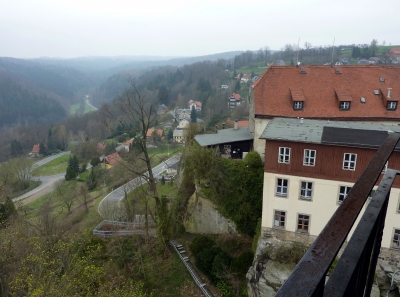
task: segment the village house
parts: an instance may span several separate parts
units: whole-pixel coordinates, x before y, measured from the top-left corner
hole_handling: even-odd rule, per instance
[[[190,123],[190,121],[186,119],[182,119],[179,123],[176,128],[178,130],[182,130],[188,127]]]
[[[115,152],[115,153],[105,156],[100,157],[100,162],[105,165],[107,169],[109,169],[116,165],[120,162],[122,161],[122,159],[118,153],[119,152]]]
[[[251,76],[248,74],[243,74],[243,75],[240,80],[241,80],[241,84],[242,82],[243,84],[249,82],[247,81],[251,80]]]
[[[30,155],[32,158],[38,158],[40,153],[40,144],[35,144],[35,146],[34,144],[31,152]]]
[[[169,111],[167,106],[163,104],[160,104],[158,107],[157,111],[157,115],[162,116],[160,115],[165,115]]]
[[[240,94],[236,93],[232,93],[228,98],[228,107],[229,109],[233,109],[237,106],[241,105],[243,99]]]
[[[188,103],[188,109],[191,111],[194,106],[195,108],[196,111],[201,111],[202,105],[202,103],[198,101],[190,100]]]
[[[155,134],[159,136],[161,138],[162,138],[166,135],[164,135],[164,131],[160,129],[149,128],[147,132],[146,137],[149,140],[153,140]]]
[[[173,141],[179,143],[184,143],[184,130],[180,129],[182,130],[175,129],[173,132]]]

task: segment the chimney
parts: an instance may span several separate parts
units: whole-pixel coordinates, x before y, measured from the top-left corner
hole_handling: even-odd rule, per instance
[[[300,118],[300,123],[303,124],[303,122],[304,118]]]
[[[215,129],[215,133],[218,133],[218,128],[216,124]]]
[[[392,98],[390,97],[391,95],[391,89],[393,88],[388,88],[388,93],[387,98]]]
[[[236,129],[237,131],[238,127],[238,120],[236,119],[234,123],[234,129]]]
[[[225,123],[222,123],[222,129],[225,129]]]

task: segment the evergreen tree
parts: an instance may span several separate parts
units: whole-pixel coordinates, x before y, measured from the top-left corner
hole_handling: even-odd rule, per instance
[[[191,115],[191,122],[193,123],[197,123],[197,116],[195,106],[192,106]]]
[[[174,139],[173,138],[173,131],[170,129],[169,128],[168,135],[168,140]]]
[[[80,171],[79,161],[76,155],[73,155],[72,160],[72,167],[76,173],[78,175]]]
[[[234,91],[235,93],[239,93],[241,89],[240,81],[238,80],[235,85]]]
[[[66,172],[65,179],[68,181],[73,179],[76,178],[79,172],[79,163],[78,159],[75,154],[74,156],[70,156],[68,163],[68,166]]]
[[[92,189],[96,188],[97,184],[97,178],[95,173],[94,168],[92,168],[89,176],[87,180],[86,181],[88,188],[89,191],[94,190]]]
[[[20,142],[17,140],[13,140],[11,143],[11,156],[13,157],[17,157],[22,154],[22,148]]]
[[[158,97],[160,104],[163,104],[168,105],[169,103],[169,93],[167,87],[164,85],[163,85],[159,88],[158,93]]]
[[[233,73],[233,78],[232,76],[233,80],[237,75],[236,68]]]

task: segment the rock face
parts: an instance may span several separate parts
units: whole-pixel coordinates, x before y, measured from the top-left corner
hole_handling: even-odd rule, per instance
[[[188,203],[188,216],[187,214],[188,219],[186,220],[184,225],[187,232],[191,233],[204,234],[238,234],[235,224],[230,220],[222,216],[216,209],[216,207],[210,200],[203,198],[199,195],[194,194],[190,199]]]
[[[392,267],[394,266],[388,265],[380,264],[380,268],[382,269],[383,273],[387,278],[387,281],[388,279],[390,285],[390,289],[394,291],[395,290],[399,291],[400,294],[400,269],[398,268]]]
[[[295,264],[284,264],[271,260],[263,260],[262,253],[265,248],[273,244],[268,240],[260,238],[258,244],[253,264],[249,269],[246,276],[247,282],[248,297],[274,297],[279,289],[288,278],[295,266]],[[373,285],[370,297],[380,297],[380,292],[379,288],[377,285]]]

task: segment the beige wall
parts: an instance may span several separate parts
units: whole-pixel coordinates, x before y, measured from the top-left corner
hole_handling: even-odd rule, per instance
[[[264,173],[263,207],[262,220],[262,228],[273,228],[274,214],[275,210],[286,211],[285,231],[296,232],[297,226],[297,214],[305,214],[310,216],[309,234],[316,237],[322,230],[339,205],[338,200],[340,186],[353,186],[352,183],[341,182],[321,179],[304,178],[296,176],[283,175],[279,175],[271,173]],[[396,188],[392,188],[391,194],[388,207],[384,232],[382,240],[382,247],[390,248],[392,240],[393,232],[394,228],[400,229],[400,213],[397,212],[398,208],[400,193],[400,189]],[[313,189],[311,202],[299,199],[301,181],[308,181],[313,182]],[[277,177],[289,180],[287,197],[279,197],[275,195],[276,189],[276,181]],[[353,233],[352,229],[349,236]]]

